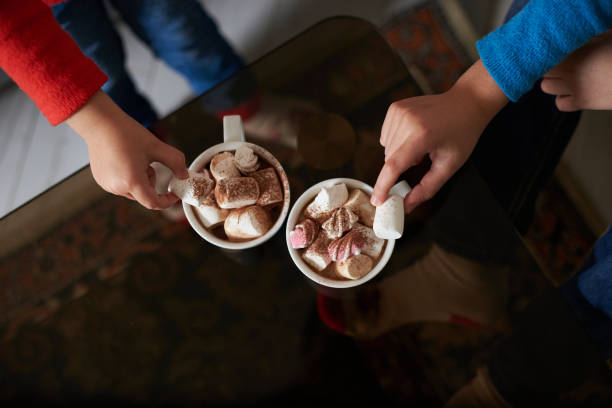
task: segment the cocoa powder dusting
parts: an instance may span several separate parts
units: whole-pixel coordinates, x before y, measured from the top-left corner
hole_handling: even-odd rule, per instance
[[[329,257],[328,248],[328,247],[331,242],[332,241],[323,234],[319,234],[317,238],[313,243],[311,246],[312,250],[317,254],[322,256]]]
[[[340,207],[334,211],[330,217],[324,223],[323,221],[322,227],[326,232],[329,238],[334,239],[341,237],[343,233],[351,229],[354,223],[358,222],[358,216],[349,209],[344,207]]]
[[[252,207],[258,209],[254,211],[254,213],[255,219],[257,224],[261,226],[261,228],[266,230],[266,233],[269,228],[270,228],[271,224],[271,220],[269,215],[265,208],[258,206],[253,206]]]
[[[190,178],[190,183],[194,191],[194,195],[199,199],[199,198],[203,197],[210,192],[210,188],[212,183],[202,178],[192,178],[191,180]]]
[[[329,258],[329,253],[328,249],[332,240],[328,238],[325,234],[320,234],[310,247],[300,250],[300,254],[309,249],[315,250],[317,254],[326,254]],[[333,211],[324,214],[320,214],[318,217],[314,216],[313,212],[317,212],[318,208],[311,208],[312,212],[307,211],[308,207],[314,200],[314,199],[306,205],[302,212],[301,219],[312,219],[320,225],[332,216]],[[351,280],[338,274],[336,270],[336,262],[332,261],[326,268],[316,273],[331,279],[342,281],[346,281]],[[373,239],[368,237],[363,234],[358,234],[362,237],[358,246],[371,246],[373,243]],[[387,243],[385,239],[380,255],[375,259],[373,259],[372,269],[376,266],[382,257],[385,251]],[[322,235],[326,238],[323,240],[319,239]],[[370,195],[364,192],[369,199]],[[349,190],[349,196],[352,191],[353,190]]]
[[[275,170],[270,167],[251,174],[249,176],[255,179],[259,187],[260,195],[257,204],[260,205],[267,205],[279,202],[283,200],[283,192]]]
[[[250,211],[256,223],[267,231],[279,218],[282,208],[278,203],[283,201],[284,197],[283,189],[280,184],[276,170],[265,160],[260,156],[256,154],[259,160],[260,169],[257,173],[263,173],[262,184],[252,174],[248,177],[237,177],[220,180],[217,184],[217,188],[214,188],[214,183],[203,183],[193,184],[195,194],[199,196],[206,196],[202,204],[218,206],[219,201],[241,201],[261,197],[260,192],[264,187],[267,193],[261,205],[258,199],[257,205],[249,206],[241,208],[241,215],[251,207],[255,207]],[[226,240],[235,241],[228,238],[222,225],[209,230],[217,237]],[[216,162],[235,154],[229,151],[218,154],[212,159]],[[206,166],[210,168],[211,162]],[[239,240],[246,241],[251,239]]]
[[[216,207],[219,208],[217,201],[216,201],[214,189],[212,189],[206,196],[202,201],[201,205],[206,206]]]
[[[256,181],[250,177],[237,177],[220,180],[218,183],[218,192],[217,201],[223,201],[232,202],[253,199],[257,199],[259,192],[259,188]]]

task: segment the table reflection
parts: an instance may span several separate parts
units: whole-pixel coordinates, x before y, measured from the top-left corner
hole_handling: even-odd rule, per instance
[[[539,288],[526,285],[519,274],[507,274],[510,268],[538,276],[538,269],[476,171],[468,164],[440,194],[407,217],[404,238],[398,241],[391,260],[379,276],[361,287],[340,291],[318,287],[300,273],[288,256],[284,234],[279,233],[260,247],[238,252],[224,250],[206,243],[184,223],[175,222],[121,198],[100,193],[86,168],[3,219],[1,228],[8,233],[0,258],[0,399],[33,398],[62,402],[76,400],[110,402],[125,400],[144,403],[202,402],[213,404],[286,403],[290,401],[341,403],[439,402],[449,395],[418,384],[445,370],[444,364],[426,363],[427,345],[415,343],[415,331],[431,326],[414,326],[425,321],[451,323],[473,341],[465,355],[482,356],[506,328],[506,322]],[[330,178],[351,177],[373,185],[385,157],[378,140],[382,120],[391,101],[420,94],[420,87],[372,24],[353,18],[334,18],[318,24],[257,61],[211,91],[191,101],[152,127],[153,132],[185,152],[188,163],[210,146],[222,140],[222,115],[236,113],[242,114],[248,139],[269,150],[282,164],[290,179],[292,203],[311,185]],[[403,176],[413,185],[428,167],[426,162]],[[400,395],[388,390],[391,377],[412,388]],[[429,342],[453,341],[441,332]],[[355,338],[376,340],[356,343]]]

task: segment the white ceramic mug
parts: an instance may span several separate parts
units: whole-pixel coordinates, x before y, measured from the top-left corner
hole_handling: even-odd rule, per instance
[[[367,184],[358,180],[347,178],[336,178],[323,181],[314,185],[304,192],[297,200],[290,211],[287,222],[286,231],[286,241],[290,255],[295,264],[303,274],[316,283],[327,287],[336,288],[348,288],[358,286],[372,279],[381,272],[389,260],[393,251],[395,244],[395,240],[387,240],[385,249],[379,260],[372,270],[360,279],[352,280],[337,280],[328,278],[321,275],[311,268],[302,258],[299,251],[291,246],[290,239],[290,233],[295,227],[305,207],[313,200],[323,187],[327,188],[340,183],[344,183],[349,190],[357,188],[371,195],[374,189]]]
[[[199,171],[206,167],[216,154],[227,151],[234,151],[242,145],[245,145],[253,150],[259,157],[267,162],[274,167],[279,177],[283,192],[284,199],[279,217],[270,229],[261,237],[246,241],[235,242],[219,238],[203,226],[196,213],[196,208],[183,202],[183,208],[187,219],[192,228],[203,238],[212,244],[226,249],[239,250],[245,249],[257,246],[263,243],[269,239],[279,230],[288,214],[290,199],[290,190],[288,178],[280,162],[269,152],[260,146],[245,141],[244,132],[241,119],[239,115],[232,115],[223,117],[224,142],[213,146],[204,151],[193,161],[189,167],[190,170]]]

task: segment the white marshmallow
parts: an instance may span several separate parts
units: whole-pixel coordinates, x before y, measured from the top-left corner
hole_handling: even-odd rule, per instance
[[[158,194],[163,195],[167,193],[169,184],[173,176],[172,170],[163,164],[158,162],[153,162],[149,165],[154,169],[155,173],[155,188]]]
[[[382,204],[376,207],[373,229],[377,237],[384,239],[397,239],[402,236],[404,227],[404,209],[403,202],[404,198],[411,190],[410,186],[403,180],[391,189],[389,198]]]
[[[189,169],[189,178],[182,180],[173,176],[168,185],[168,190],[177,196],[184,202],[193,206],[198,206],[210,192],[214,186],[214,182],[210,176],[209,172],[205,169],[201,172],[197,172]]]
[[[370,197],[360,189],[355,189],[350,194],[347,201],[343,206],[349,209],[359,217],[359,222],[372,228],[375,214],[375,208],[370,202]]]
[[[401,237],[403,233],[404,223],[404,214],[403,199],[396,195],[391,195],[384,203],[376,208],[375,216],[373,225],[373,229],[377,237],[384,239],[397,239]]]
[[[255,205],[247,207],[231,210],[225,221],[224,226],[225,231],[228,238],[237,240],[252,239],[262,236],[269,230],[272,225],[270,217],[266,210],[261,207]]]
[[[336,272],[341,276],[353,280],[361,278],[371,271],[373,266],[373,260],[368,256],[363,254],[359,254],[348,258],[347,260],[336,263]]]
[[[361,252],[373,258],[373,259],[377,259],[382,251],[385,241],[385,240],[377,237],[372,229],[359,223],[355,223],[352,229],[358,231],[363,237],[365,242],[364,246],[361,250]]]
[[[256,203],[259,197],[259,187],[257,182],[254,178],[248,177],[238,177],[220,180],[214,188],[216,201],[220,208],[229,209],[233,209],[245,207]]]
[[[259,166],[259,160],[258,156],[254,153],[252,149],[245,145],[241,145],[241,146],[237,148],[234,154],[235,165],[238,169],[240,171],[245,174],[249,174],[254,172],[258,170]]]
[[[214,191],[211,191],[204,201],[200,205],[196,207],[200,219],[206,228],[213,228],[223,223],[227,217],[230,211],[226,209],[222,209],[217,205],[214,194]]]
[[[202,222],[206,228],[213,228],[219,225],[223,224],[228,215],[230,211],[222,208],[211,206],[205,206],[201,205],[196,208]]]
[[[331,241],[325,234],[319,233],[317,237],[307,250],[303,252],[302,257],[309,265],[319,272],[323,270],[331,263],[331,259],[329,255],[328,248],[329,244]]]
[[[210,163],[210,170],[212,174],[217,182],[224,179],[237,177],[241,176],[240,172],[235,164],[234,155],[232,152],[224,152],[218,154],[213,157]]]
[[[327,188],[323,187],[312,202],[306,209],[306,213],[311,217],[315,218],[324,213],[328,213],[343,205],[346,201],[348,197],[348,191],[346,186],[343,182]]]

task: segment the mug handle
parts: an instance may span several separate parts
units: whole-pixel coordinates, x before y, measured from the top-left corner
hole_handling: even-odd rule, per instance
[[[223,117],[223,136],[224,142],[245,142],[244,130],[243,127],[241,117],[240,115],[228,115]]]
[[[411,187],[404,179],[393,186],[390,190],[389,194],[392,195],[397,195],[404,199],[406,195],[410,193],[411,189]]]

